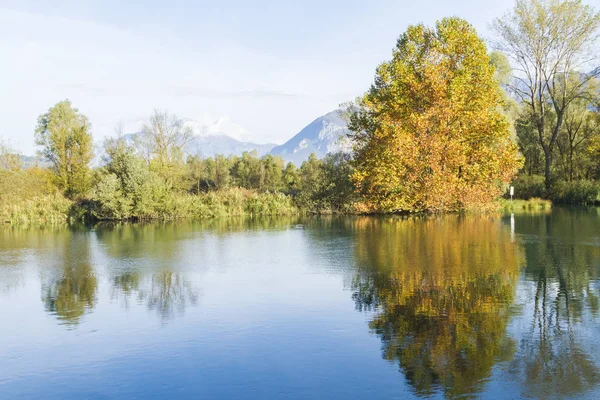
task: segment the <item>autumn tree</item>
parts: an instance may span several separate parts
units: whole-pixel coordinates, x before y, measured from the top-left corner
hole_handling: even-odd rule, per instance
[[[550,189],[553,180],[552,169],[554,151],[569,108],[575,100],[587,97],[590,92],[589,82],[599,75],[597,43],[600,15],[591,6],[583,5],[580,0],[517,0],[514,10],[494,22],[494,27],[500,39],[497,47],[510,57],[515,72],[514,81],[511,85],[512,91],[522,103],[536,131],[538,141],[544,153],[544,171],[546,190]],[[569,79],[576,72],[577,80]]]
[[[351,135],[355,143],[355,169],[353,179],[368,206],[377,211],[421,211],[454,210],[488,203],[501,194],[521,164],[515,143],[511,140],[510,125],[502,110],[502,95],[495,72],[484,44],[470,24],[458,18],[447,18],[437,23],[434,30],[421,25],[412,26],[399,38],[391,61],[382,63],[377,69],[374,84],[349,110]]]
[[[79,113],[78,109],[74,108],[69,100],[64,100],[49,109],[47,113],[39,116],[35,134],[36,144],[42,147],[41,154],[52,163],[56,185],[70,197],[76,197],[84,194],[91,188],[91,173],[89,165],[93,157],[93,142],[89,123],[86,117]]]

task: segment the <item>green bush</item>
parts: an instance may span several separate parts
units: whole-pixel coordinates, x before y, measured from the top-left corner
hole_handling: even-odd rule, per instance
[[[241,216],[293,215],[299,212],[292,202],[290,197],[281,193],[263,193],[241,189],[229,189],[205,193],[196,194],[181,193],[170,191],[163,192],[161,187],[149,182],[147,187],[148,192],[141,196],[142,201],[137,201],[133,207],[128,202],[129,197],[123,197],[115,178],[107,175],[96,188],[92,211],[93,217],[99,220],[120,220],[124,219],[147,220],[199,219],[220,217]]]
[[[552,205],[551,201],[538,198],[532,198],[528,200],[516,199],[515,200],[501,199],[499,201],[499,206],[503,211],[508,212],[513,212],[517,213],[522,212],[546,212],[551,210]]]
[[[600,184],[594,181],[580,180],[581,181],[563,182],[559,182],[554,185],[551,192],[550,197],[553,202],[558,204],[581,205],[587,205],[600,204]]]
[[[532,198],[545,198],[545,180],[543,176],[537,175],[519,175],[515,181],[511,184],[514,186],[514,197],[518,199],[528,200]]]

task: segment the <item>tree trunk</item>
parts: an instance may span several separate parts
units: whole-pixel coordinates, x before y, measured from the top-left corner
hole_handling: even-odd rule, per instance
[[[548,193],[551,187],[551,171],[552,157],[551,150],[545,146],[543,147],[545,159],[545,188]]]

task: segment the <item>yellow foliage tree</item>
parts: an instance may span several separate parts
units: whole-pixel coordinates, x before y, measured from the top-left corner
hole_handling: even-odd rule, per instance
[[[375,81],[368,92],[349,108],[350,128],[355,144],[355,171],[353,178],[369,207],[376,211],[442,211],[455,210],[487,204],[501,194],[522,163],[517,148],[510,135],[510,125],[502,111],[502,94],[485,46],[471,25],[459,18],[448,18],[437,23],[433,30],[422,25],[412,26],[399,38],[391,61],[382,63],[376,71]]]

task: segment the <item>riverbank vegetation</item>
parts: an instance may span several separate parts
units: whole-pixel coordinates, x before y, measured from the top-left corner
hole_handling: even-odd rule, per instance
[[[185,152],[193,133],[183,120],[167,112],[156,109],[144,123],[139,133],[107,139],[101,151],[94,149],[91,123],[67,100],[61,101],[40,116],[34,134],[41,155],[50,168],[36,166],[24,169],[17,152],[0,144],[0,221],[14,223],[55,223],[87,219],[100,220],[195,219],[228,216],[288,215],[303,213],[402,213],[502,209],[549,209],[549,201],[559,204],[600,204],[600,88],[596,79],[600,72],[597,47],[600,13],[576,0],[518,0],[513,10],[493,23],[498,38],[490,50],[468,22],[455,17],[441,20],[432,28],[421,25],[410,26],[400,37],[390,60],[378,66],[371,89],[342,109],[354,147],[352,154],[338,153],[319,159],[314,155],[298,166],[273,156],[247,152],[239,156],[198,157]],[[509,185],[515,188],[515,197],[528,202],[504,202]],[[94,154],[102,154],[100,161],[92,162]]]

